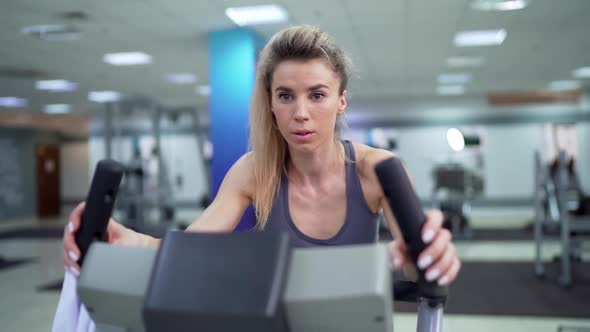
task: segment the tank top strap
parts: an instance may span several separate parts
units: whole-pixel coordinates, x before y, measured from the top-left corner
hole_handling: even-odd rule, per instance
[[[343,142],[345,148],[346,162],[346,175],[347,191],[348,205],[352,202],[361,202],[362,206],[369,214],[373,214],[364,196],[361,183],[360,181],[360,177],[358,173],[357,162],[353,143],[345,139]],[[358,204],[354,204],[353,207],[348,207],[358,211],[359,207]]]

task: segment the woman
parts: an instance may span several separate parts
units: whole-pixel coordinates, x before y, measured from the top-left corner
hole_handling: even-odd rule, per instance
[[[252,203],[255,207],[257,223],[256,229],[260,231],[287,231],[297,246],[334,245],[376,242],[378,212],[383,211],[395,240],[389,245],[393,264],[397,269],[405,266],[407,261],[406,250],[373,168],[380,161],[394,155],[390,152],[340,140],[338,134],[338,118],[343,115],[347,104],[347,87],[349,72],[349,61],[328,35],[313,27],[299,26],[286,29],[273,36],[261,53],[250,114],[250,137],[251,151],[242,156],[228,171],[213,202],[186,230],[190,232],[230,232],[235,228],[248,205]],[[449,284],[456,277],[460,267],[449,232],[441,228],[443,217],[439,211],[427,212],[422,236],[425,242],[429,244],[419,258],[419,268],[426,269],[426,277],[443,285]],[[158,246],[160,240],[132,231],[111,219],[108,226],[108,243],[136,246]],[[74,274],[80,273],[76,260],[80,256],[73,235],[79,227],[80,217],[84,207],[83,202],[72,213],[64,234],[64,262]]]

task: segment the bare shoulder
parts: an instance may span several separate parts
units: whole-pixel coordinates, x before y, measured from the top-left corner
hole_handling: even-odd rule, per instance
[[[252,170],[254,161],[254,155],[253,151],[249,151],[243,155],[238,159],[234,165],[237,168],[244,170]]]
[[[254,155],[252,151],[250,151],[240,157],[233,165],[227,174],[225,179],[229,182],[231,186],[237,189],[248,196],[251,197],[254,192],[255,187],[254,174]]]
[[[396,156],[393,152],[387,150],[376,148],[371,147],[364,144],[354,143],[355,154],[358,165],[358,169],[361,175],[362,176],[367,177],[367,176],[371,177],[374,173],[373,168],[374,170],[375,165],[384,160]]]
[[[377,212],[381,207],[381,201],[383,194],[374,169],[375,165],[381,161],[396,155],[388,150],[386,150],[375,148],[362,144],[354,144],[357,168],[364,196],[367,203],[373,212]]]

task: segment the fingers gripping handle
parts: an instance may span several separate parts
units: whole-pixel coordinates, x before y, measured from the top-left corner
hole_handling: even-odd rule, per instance
[[[426,244],[422,240],[422,228],[425,222],[425,216],[418,198],[412,187],[403,165],[399,158],[392,157],[381,162],[375,166],[375,170],[385,196],[388,203],[397,221],[411,258],[416,265],[420,253],[426,248]],[[424,271],[418,271],[419,277],[418,281],[423,294],[430,297],[437,298],[446,295],[446,288],[440,287],[434,282],[428,282],[425,280]]]
[[[116,196],[122,177],[124,170],[124,166],[112,160],[104,159],[97,164],[92,181],[91,186],[86,199],[86,204],[81,219],[81,224],[75,236],[76,243],[80,250],[80,254],[79,264],[82,265],[86,253],[89,247],[94,240],[103,240],[106,234],[109,219],[110,219]]]

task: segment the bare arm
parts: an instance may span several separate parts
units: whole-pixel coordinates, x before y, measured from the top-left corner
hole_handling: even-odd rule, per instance
[[[404,241],[396,219],[388,204],[380,185],[378,178],[374,170],[375,166],[380,162],[386,159],[397,156],[393,153],[386,150],[371,148],[366,155],[366,163],[363,164],[366,168],[363,173],[368,176],[372,185],[379,193],[379,206],[383,214],[388,225],[388,228],[394,241],[390,243],[390,251],[400,251],[404,252],[406,249]],[[406,277],[413,280],[417,278],[415,268],[410,264],[406,264],[406,260],[405,257],[396,257],[393,255],[397,261],[393,261],[393,265],[397,268],[402,268]]]
[[[387,202],[378,180],[378,178],[374,170],[375,166],[380,162],[386,159],[397,156],[393,153],[387,150],[372,148],[368,148],[363,165],[364,169],[362,173],[368,177],[372,187],[371,191],[379,192],[379,206],[382,210],[388,225],[388,227],[394,240],[403,239],[395,218]]]
[[[240,158],[230,169],[226,175],[214,200],[194,222],[188,227],[186,231],[193,232],[228,232],[233,231],[239,222],[241,217],[248,206],[252,201],[254,186],[253,172],[251,167],[252,155],[249,153]]]
[[[213,202],[207,207],[197,219],[193,221],[186,230],[186,232],[232,232],[238,224],[245,210],[252,201],[254,185],[253,173],[251,167],[252,155],[249,153],[240,158],[230,169],[226,175]],[[158,246],[161,239],[152,239],[150,244],[153,246]]]
[[[223,181],[216,197],[210,206],[186,230],[190,232],[228,232],[233,230],[237,225],[243,213],[252,200],[254,190],[254,182],[252,168],[252,154],[248,153],[240,158],[230,169]],[[70,221],[64,230],[63,243],[63,258],[64,264],[74,275],[79,275],[80,269],[78,262],[80,251],[75,242],[75,234],[79,229],[85,204],[81,203],[70,213]],[[106,239],[108,243],[128,246],[149,247],[159,247],[160,239],[136,232],[118,223],[115,219],[110,219],[106,231]]]

